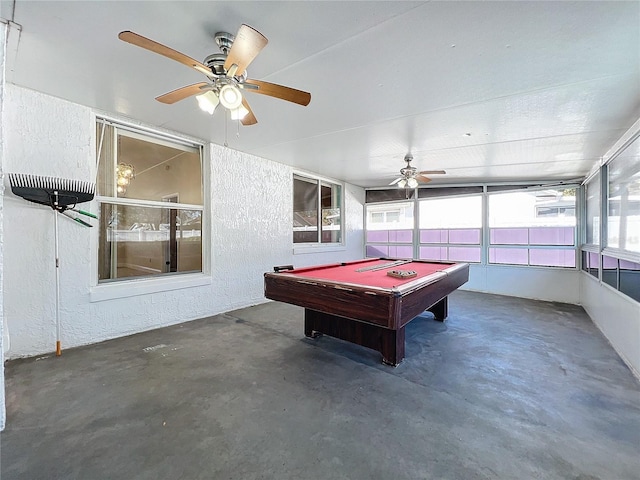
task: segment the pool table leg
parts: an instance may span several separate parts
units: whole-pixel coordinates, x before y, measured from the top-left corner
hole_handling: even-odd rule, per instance
[[[385,364],[395,366],[402,362],[405,356],[405,328],[403,327],[397,330],[389,329],[356,320],[329,314],[305,308],[305,323],[304,330],[305,336],[313,338],[324,334],[375,350],[381,353]]]
[[[443,321],[447,318],[448,314],[448,296],[446,296],[438,302],[426,310],[434,314],[435,319],[439,321]]]
[[[313,338],[317,338],[323,335],[322,334],[322,333],[313,329],[313,325],[311,322],[307,321],[307,316],[305,312],[305,314],[304,333],[306,337]]]
[[[382,360],[384,364],[392,366],[397,366],[405,359],[405,328],[404,326],[397,330],[382,329],[382,348],[379,350],[383,358]]]

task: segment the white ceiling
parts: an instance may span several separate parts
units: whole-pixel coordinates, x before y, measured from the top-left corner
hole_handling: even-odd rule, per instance
[[[368,188],[387,185],[404,165],[403,157],[410,150],[420,170],[446,169],[448,175],[434,178],[434,183],[452,183],[571,179],[585,176],[603,154],[640,115],[640,2],[582,1],[441,2],[225,1],[0,1],[0,14],[22,28],[11,28],[7,48],[7,81],[61,98],[213,142],[299,168]],[[206,80],[204,75],[166,58],[118,40],[117,33],[129,29],[199,60],[219,51],[212,37],[218,31],[236,32],[242,22],[252,26],[269,38],[269,43],[247,70],[250,77],[312,92],[311,105],[304,107],[269,97],[246,93],[259,124],[245,127],[225,118],[221,109],[212,117],[199,110],[193,97],[170,106],[155,101],[154,97],[182,86]]]

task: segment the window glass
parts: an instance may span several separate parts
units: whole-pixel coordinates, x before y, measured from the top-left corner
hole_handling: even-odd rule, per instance
[[[586,243],[588,244],[599,245],[600,241],[600,196],[600,173],[598,173],[585,185],[586,199]]]
[[[340,243],[342,239],[342,222],[341,218],[342,190],[340,185],[335,184],[299,175],[294,175],[293,182],[293,243]]]
[[[442,198],[423,200],[419,202],[419,225],[420,229],[458,228],[481,228],[482,224],[482,197],[478,194],[477,196]]]
[[[458,196],[476,194],[482,194],[483,190],[483,186],[465,186],[463,187],[448,187],[426,188],[422,188],[418,189],[418,198],[433,198],[438,197],[440,198],[450,196]]]
[[[599,254],[597,253],[586,251],[582,251],[582,270],[597,278],[599,277]]]
[[[607,228],[607,246],[624,250],[631,252],[640,253],[640,140],[637,139],[608,164],[608,205]]]
[[[321,243],[337,243],[341,242],[341,214],[340,210],[341,202],[341,190],[338,186],[324,182],[321,182],[321,205],[322,211],[321,234]]]
[[[203,205],[202,172],[200,148],[195,145],[183,145],[174,141],[152,137],[113,125],[104,124],[100,119],[97,125],[98,172],[97,185],[101,212],[98,253],[98,282],[104,282],[133,277],[150,276],[202,271],[202,223]]]
[[[318,242],[318,182],[314,180],[304,178],[296,175],[294,179],[293,214],[293,239],[294,243]]]
[[[365,203],[372,203],[389,202],[401,200],[408,200],[415,197],[415,189],[401,189],[396,187],[392,189],[372,190],[367,190],[365,193]]]
[[[632,262],[620,259],[619,262],[619,290],[633,299],[640,302],[640,263]]]
[[[414,210],[412,202],[405,202],[401,203],[375,204],[365,205],[366,215],[367,230],[400,230],[404,229],[409,230],[413,230],[413,212]]]
[[[202,210],[184,210],[156,207],[121,205],[101,203],[101,219],[105,220],[106,229],[100,232],[102,237],[99,246],[99,280],[103,281],[133,277],[182,272],[201,272],[202,242]]]
[[[600,277],[599,276],[600,254],[593,252],[587,252],[588,256],[589,273],[596,278]]]
[[[489,263],[520,265],[567,267],[575,267],[576,188],[519,191],[506,193],[489,194]]]
[[[602,256],[602,281],[606,283],[614,288],[618,289],[618,259],[612,257],[606,256]]]
[[[365,230],[365,255],[368,257],[413,258],[413,235],[414,207],[413,202],[400,202],[402,203],[371,204],[365,205],[365,215],[366,219]]]
[[[473,196],[459,197],[431,198],[419,201],[419,258],[430,260],[445,260],[467,262],[481,262],[482,195]]]
[[[102,174],[98,184],[98,195],[141,200],[162,201],[166,198],[178,196],[181,203],[201,205],[203,197],[200,153],[198,148],[164,142],[150,138],[145,139],[142,135],[115,129],[115,146],[112,150],[112,155],[101,155],[99,170]],[[102,126],[98,125],[99,133]],[[109,167],[112,172],[109,176]]]

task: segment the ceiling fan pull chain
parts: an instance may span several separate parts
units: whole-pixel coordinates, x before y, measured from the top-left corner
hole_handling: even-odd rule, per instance
[[[224,128],[224,146],[227,147],[228,147],[228,134],[227,136],[228,131],[227,120],[226,115],[225,113]]]

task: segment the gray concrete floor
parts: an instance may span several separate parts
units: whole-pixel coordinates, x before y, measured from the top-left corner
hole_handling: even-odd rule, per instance
[[[451,296],[448,322],[439,324],[427,313],[407,326],[407,358],[397,369],[381,365],[379,353],[324,336],[316,340],[303,338],[302,308],[272,302],[184,324],[64,352],[60,359],[53,356],[8,362],[6,368],[7,428],[1,435],[1,479],[496,479],[640,479],[640,385],[580,307],[459,291]]]

